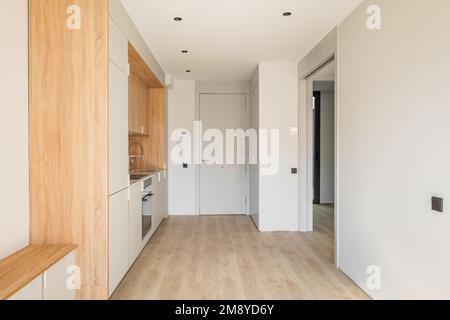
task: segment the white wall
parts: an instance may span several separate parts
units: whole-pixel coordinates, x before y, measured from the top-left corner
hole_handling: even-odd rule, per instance
[[[298,95],[297,64],[293,63],[272,62],[259,64],[259,129],[280,129],[280,169],[277,175],[261,175],[259,180],[259,222],[261,231],[298,231],[297,190],[297,175],[291,174],[291,168],[297,168],[298,164],[297,144],[298,136],[291,134],[291,128],[297,128],[298,124],[297,116],[298,112]]]
[[[0,159],[0,244],[0,260],[29,244],[29,203],[28,164],[28,0],[15,0],[13,1],[2,1],[2,8],[0,12],[0,40],[5,44],[0,51],[0,60],[4,62],[0,76],[0,95],[1,99],[0,120],[0,144],[3,150]]]
[[[335,177],[334,179],[335,169],[334,170],[335,160],[334,155],[335,149],[335,135],[334,133],[335,127],[334,123],[335,103],[334,91],[321,91],[321,96],[320,119],[321,117],[320,152],[320,203],[325,204],[329,204],[334,203]]]
[[[450,298],[450,210],[447,204],[450,199],[450,89],[450,42],[448,38],[450,15],[450,2],[446,0],[372,0],[366,1],[339,26],[338,83],[339,87],[340,181],[340,267],[374,298]],[[379,5],[382,13],[382,30],[370,31],[365,26],[367,7],[373,4]],[[370,264],[381,267],[381,290],[368,290],[366,269]],[[445,198],[445,214],[431,212],[431,198],[434,194]]]
[[[175,80],[171,88],[168,89],[168,106],[169,156],[173,147],[176,143],[170,141],[171,135],[174,130],[181,128],[188,130],[191,134],[193,142],[196,101],[195,92],[196,88],[195,81],[187,81]],[[168,161],[169,175],[169,215],[196,215],[196,170],[194,165],[189,165],[189,168],[185,169],[181,166],[175,165],[169,157]]]
[[[192,143],[194,143],[194,123],[197,119],[199,114],[199,96],[203,93],[237,93],[248,94],[249,86],[249,82],[201,82],[178,80],[174,80],[174,84],[168,90],[168,123],[169,139],[174,129],[183,128],[190,132],[192,139]],[[177,166],[170,160],[170,154],[174,143],[169,141],[169,215],[197,215],[199,211],[199,183],[198,185],[199,172],[198,167],[192,164],[188,169],[183,169],[182,166]],[[192,157],[194,157],[194,147],[192,150]]]

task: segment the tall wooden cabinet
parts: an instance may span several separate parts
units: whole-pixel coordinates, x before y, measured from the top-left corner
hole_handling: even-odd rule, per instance
[[[32,244],[77,244],[76,263],[81,269],[81,288],[77,293],[77,299],[108,299],[112,289],[119,283],[129,267],[128,234],[123,232],[128,225],[129,151],[130,133],[128,116],[130,60],[129,54],[130,46],[128,37],[110,17],[110,2],[116,7],[120,6],[119,1],[97,0],[29,0],[29,92],[30,194],[30,238]],[[164,134],[154,134],[150,124],[142,130],[146,135],[147,148],[153,148],[154,141],[164,141]],[[154,155],[142,165],[164,166],[164,148],[161,155]],[[164,88],[160,83],[156,88],[164,94]],[[150,112],[145,116],[147,120],[152,117]]]

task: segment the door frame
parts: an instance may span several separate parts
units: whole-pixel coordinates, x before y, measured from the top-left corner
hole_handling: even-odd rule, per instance
[[[321,184],[320,182],[321,176],[321,169],[320,165],[321,161],[321,154],[320,150],[321,146],[321,100],[320,91],[313,91],[313,98],[314,96],[313,104],[314,102],[313,123],[312,127],[313,133],[313,190],[314,190],[313,194],[314,204],[320,204],[321,192],[320,188]],[[318,96],[315,94],[318,93]]]
[[[313,147],[314,147],[313,140],[313,81],[334,81],[335,109],[335,152],[334,156],[335,176],[335,195],[334,218],[334,260],[335,264],[339,269],[339,161],[339,124],[338,75],[338,60],[334,54],[327,59],[310,73],[299,80],[299,91],[300,107],[304,106],[300,110],[300,117],[304,117],[303,123],[304,127],[303,134],[300,140],[300,146],[305,145],[299,149],[305,153],[299,157],[299,168],[306,168],[306,173],[300,177],[299,206],[299,215],[300,221],[299,231],[304,232],[313,232],[314,228],[313,222],[314,178],[313,166],[314,162]],[[330,63],[335,63],[335,77],[322,77],[315,74]]]
[[[248,82],[196,82],[196,96],[195,117],[195,121],[200,121],[200,98],[202,94],[231,94],[235,95],[238,94],[245,95],[245,117],[244,122],[246,126],[245,131],[249,126],[249,86]],[[197,216],[201,216],[200,207],[200,171],[201,165],[195,163],[195,213]],[[245,173],[245,184],[244,188],[247,201],[244,214],[249,215],[249,166],[247,163]],[[201,159],[202,147],[196,149],[195,151],[197,159]],[[201,140],[195,142],[199,146],[203,146],[202,137],[197,137]]]

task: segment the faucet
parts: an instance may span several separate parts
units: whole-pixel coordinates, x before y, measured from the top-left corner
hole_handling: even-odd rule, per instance
[[[141,150],[141,160],[144,160],[144,148],[142,144],[138,142],[132,142],[129,147],[129,154],[131,154],[131,148],[135,145],[139,146]]]

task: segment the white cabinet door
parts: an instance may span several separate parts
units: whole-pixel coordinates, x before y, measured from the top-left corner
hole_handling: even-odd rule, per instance
[[[109,185],[110,195],[118,192],[128,187],[129,181],[128,127],[128,76],[120,70],[117,66],[110,62],[109,64],[110,68],[109,77],[110,77],[109,94],[109,170]]]
[[[26,286],[11,297],[10,296],[9,300],[42,300],[43,298],[43,293],[42,286],[43,282],[42,275],[40,275]]]
[[[142,192],[143,186],[142,182],[132,185],[130,188],[129,213],[129,263],[130,267],[133,264],[140,253],[143,241],[142,236]]]
[[[70,277],[77,277],[69,267],[76,265],[75,258],[75,252],[72,252],[65,257],[57,263],[44,273],[43,278],[43,300],[75,300],[76,294],[75,288],[76,286],[76,281],[71,281]]]
[[[121,31],[117,24],[109,17],[109,57],[111,61],[115,64],[126,74],[128,74],[128,41],[124,34]]]
[[[162,188],[161,194],[162,194],[161,198],[162,202],[161,206],[162,214],[162,219],[167,218],[168,214],[168,180],[167,171],[166,171],[162,173],[162,183],[161,190]]]
[[[162,204],[161,198],[162,194],[161,181],[162,174],[157,174],[159,175],[155,175],[152,179],[152,190],[154,195],[152,199],[153,226],[152,227],[154,231],[157,227],[158,227],[162,220],[162,213],[161,202]]]
[[[128,244],[128,231],[129,227],[128,216],[128,188],[110,197],[109,202],[109,292],[111,296],[125,275],[128,270],[129,263]]]

